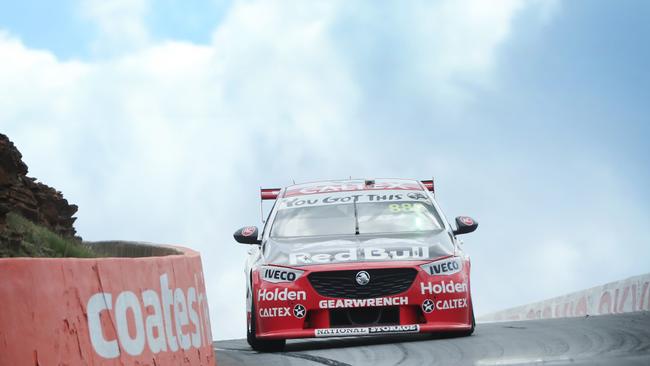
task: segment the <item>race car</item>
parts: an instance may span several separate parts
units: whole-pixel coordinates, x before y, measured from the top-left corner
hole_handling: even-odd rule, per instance
[[[245,266],[247,281],[247,341],[254,350],[271,352],[283,349],[288,338],[361,336],[412,333],[453,333],[459,335],[471,335],[475,326],[470,286],[470,261],[456,236],[475,231],[479,223],[467,216],[456,217],[454,229],[447,221],[434,197],[434,182],[400,179],[352,179],[339,181],[325,181],[293,185],[284,188],[261,189],[261,200],[275,200],[261,232],[254,226],[243,227],[233,234],[237,242],[252,245]]]

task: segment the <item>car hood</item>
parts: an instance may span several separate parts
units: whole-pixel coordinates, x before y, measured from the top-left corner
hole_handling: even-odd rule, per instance
[[[338,263],[423,260],[429,260],[454,254],[454,248],[450,237],[446,231],[439,230],[434,232],[411,234],[387,235],[354,235],[342,237],[282,238],[283,239],[274,238],[266,240],[264,252],[264,261],[268,264],[274,264],[290,266],[299,266]]]

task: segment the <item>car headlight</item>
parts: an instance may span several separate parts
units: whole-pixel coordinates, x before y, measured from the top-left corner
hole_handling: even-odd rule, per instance
[[[284,283],[293,282],[302,276],[304,271],[283,267],[272,266],[261,266],[259,270],[260,276],[262,280],[273,283]]]
[[[449,275],[457,273],[461,271],[463,267],[463,262],[461,258],[457,257],[449,257],[447,258],[431,262],[420,266],[424,271],[430,275],[436,276],[441,275]]]

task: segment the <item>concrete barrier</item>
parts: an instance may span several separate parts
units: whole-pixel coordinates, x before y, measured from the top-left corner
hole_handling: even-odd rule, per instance
[[[590,315],[599,315],[650,310],[650,274],[646,274],[610,283],[543,301],[504,310],[478,317],[479,322],[520,320],[576,317]]]
[[[198,253],[185,248],[165,246],[161,249],[143,248],[136,254],[132,246],[123,243],[121,248],[113,248],[131,256],[149,251],[158,251],[162,256],[127,258],[64,259],[46,258],[16,258],[0,259],[0,365],[215,365],[207,301],[200,257]],[[108,253],[110,245],[105,244],[104,248]]]
[[[99,255],[99,256],[112,257],[142,257],[161,256],[183,254],[179,249],[173,246],[148,243],[144,242],[120,241],[93,241],[95,242],[84,241],[83,245]]]

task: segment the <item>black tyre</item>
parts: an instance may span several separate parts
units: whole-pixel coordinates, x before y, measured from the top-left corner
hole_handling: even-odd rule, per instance
[[[473,305],[470,298],[471,319],[471,328],[468,330],[462,331],[457,333],[457,336],[461,337],[468,336],[472,335],[475,329],[475,318],[473,309]]]
[[[441,332],[431,333],[431,337],[434,339],[442,339],[449,338],[464,337],[472,335],[475,329],[475,320],[474,313],[472,305],[471,316],[471,328],[468,330],[459,331],[455,331]]]
[[[251,313],[250,322],[247,326],[247,341],[250,346],[254,350],[261,352],[278,352],[283,350],[286,343],[286,339],[274,340],[265,340],[259,339],[255,336],[256,332],[256,316],[255,307],[253,299],[251,299]]]
[[[463,331],[459,333],[459,336],[468,336],[472,335],[475,329],[475,324],[476,326],[475,320],[473,308],[472,307],[471,320],[471,327],[469,330]]]

